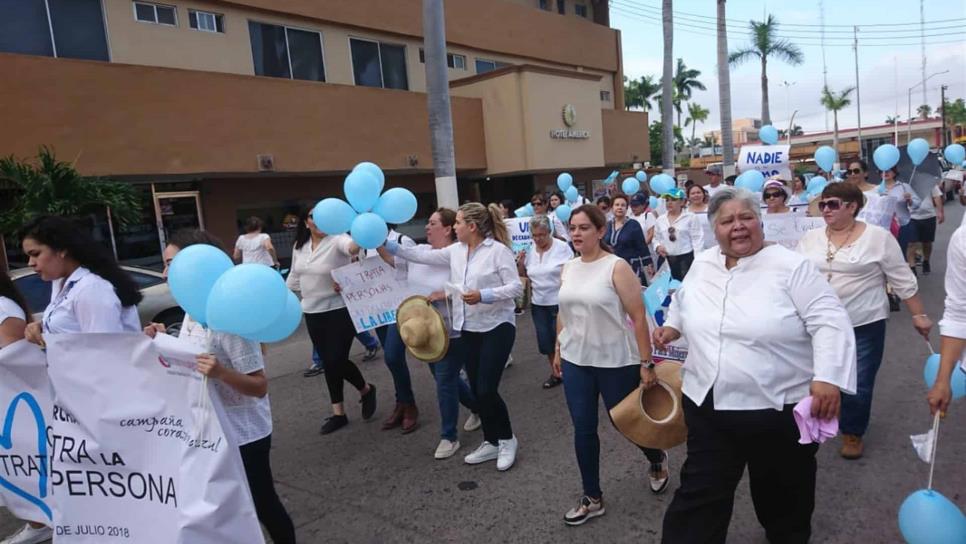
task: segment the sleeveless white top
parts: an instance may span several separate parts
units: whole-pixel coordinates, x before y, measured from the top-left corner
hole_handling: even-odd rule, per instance
[[[269,235],[265,233],[260,233],[256,236],[250,238],[246,235],[241,235],[236,242],[236,246],[242,254],[242,263],[253,263],[264,264],[268,266],[273,266],[273,260],[267,249],[263,245],[265,240],[270,239]]]
[[[559,315],[564,327],[559,337],[561,358],[575,365],[605,368],[614,368],[640,364],[633,328],[613,283],[613,271],[620,258],[611,254],[587,264],[578,257],[565,264],[562,273],[562,282],[559,294]]]

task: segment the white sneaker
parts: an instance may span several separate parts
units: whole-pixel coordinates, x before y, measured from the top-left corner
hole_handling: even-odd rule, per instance
[[[659,463],[650,463],[648,472],[649,486],[652,493],[657,494],[663,493],[667,489],[669,482],[669,454],[665,450],[663,461]]]
[[[467,432],[471,432],[477,430],[481,427],[481,420],[479,416],[475,413],[471,413],[464,424],[463,430]]]
[[[460,449],[461,445],[459,441],[452,441],[442,438],[434,454],[435,459],[439,460],[446,459],[452,456]]]
[[[29,524],[25,524],[21,530],[3,540],[0,544],[38,544],[52,540],[53,532],[50,527],[33,528]]]
[[[464,463],[474,465],[497,459],[500,452],[500,448],[484,440],[479,447],[475,451],[464,458]]]
[[[518,448],[518,441],[514,435],[510,440],[499,440],[497,467],[499,471],[505,471],[511,468],[514,464]]]
[[[513,364],[514,360],[512,355],[513,354],[509,355],[507,360],[505,364],[505,368],[508,368]]]

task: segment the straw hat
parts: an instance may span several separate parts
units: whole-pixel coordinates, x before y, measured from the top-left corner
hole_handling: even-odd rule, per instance
[[[444,319],[425,296],[413,296],[403,300],[396,312],[397,325],[400,336],[408,351],[413,357],[426,362],[436,362],[440,360],[446,355],[449,345],[449,338]]]
[[[656,385],[647,390],[640,386],[609,411],[616,428],[630,440],[640,446],[659,449],[668,449],[683,443],[687,436],[687,428],[684,420],[681,389],[682,384],[680,363],[664,362],[656,365],[658,380]]]

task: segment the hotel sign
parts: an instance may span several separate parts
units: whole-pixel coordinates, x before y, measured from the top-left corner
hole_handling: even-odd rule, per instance
[[[564,124],[569,128],[563,129],[550,129],[550,137],[553,139],[590,139],[590,132],[586,130],[576,129],[573,128],[576,123],[576,108],[571,104],[566,104],[562,109],[562,117]]]

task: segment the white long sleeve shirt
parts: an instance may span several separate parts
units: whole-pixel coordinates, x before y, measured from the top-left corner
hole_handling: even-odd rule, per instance
[[[433,249],[429,246],[403,247],[390,240],[386,245],[388,251],[411,262],[432,265],[448,265],[450,269],[450,282],[465,291],[480,290],[482,301],[474,305],[468,305],[458,298],[453,301],[453,329],[474,332],[488,332],[503,323],[515,325],[514,298],[523,294],[523,287],[519,277],[513,252],[505,245],[487,237],[471,254],[467,245],[461,242],[439,249]]]
[[[947,252],[947,262],[945,280],[946,297],[943,317],[939,324],[941,335],[962,339],[966,339],[966,222],[952,234]]]
[[[667,254],[673,256],[686,254],[693,251],[697,253],[704,249],[704,229],[700,221],[705,220],[707,216],[699,216],[687,211],[683,211],[678,217],[672,220],[668,214],[663,214],[658,217],[655,224],[655,236],[654,240],[655,248],[662,247],[666,250]],[[674,228],[674,241],[671,240],[670,229]]]
[[[123,307],[112,284],[108,281],[84,267],[79,267],[67,278],[52,280],[51,300],[43,315],[43,332],[48,333],[97,333],[140,332],[141,326],[136,305]]]
[[[715,410],[782,409],[784,405],[796,403],[809,395],[812,380],[829,383],[852,395],[856,387],[856,355],[854,333],[847,312],[831,287],[808,259],[779,245],[769,245],[753,256],[743,258],[730,270],[725,267],[725,256],[718,250],[708,250],[698,254],[681,287],[673,296],[666,325],[680,331],[688,342],[688,356],[683,368],[683,393],[699,406],[713,388]]]
[[[313,250],[311,238],[301,248],[293,249],[291,268],[286,283],[291,290],[301,294],[301,306],[304,313],[321,313],[346,307],[343,298],[334,290],[334,282],[331,271],[351,263],[352,239],[346,235],[325,236]]]
[[[810,229],[800,240],[796,250],[814,263],[824,277],[832,276],[829,282],[845,306],[854,327],[889,318],[889,305],[886,290],[886,283],[893,287],[893,292],[904,301],[918,293],[917,279],[909,268],[898,243],[891,233],[880,227],[866,223],[865,230],[853,243],[838,250],[830,264],[827,259],[829,245],[825,228]]]

